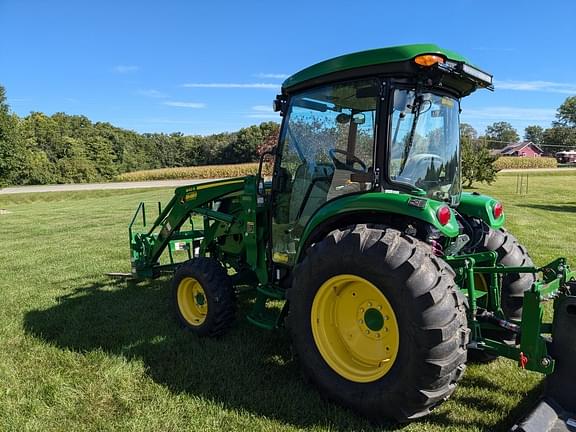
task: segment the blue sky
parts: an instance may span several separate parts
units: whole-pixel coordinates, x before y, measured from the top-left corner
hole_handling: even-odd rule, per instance
[[[459,52],[485,70],[495,74],[496,92],[479,91],[463,101],[462,121],[470,123],[481,133],[489,123],[501,120],[510,121],[522,135],[525,126],[533,124],[549,127],[559,105],[570,95],[576,95],[576,1],[419,1],[396,2],[374,1],[294,1],[284,2],[246,1],[66,1],[0,0],[0,84],[6,88],[9,104],[16,113],[23,116],[31,112],[82,114],[94,121],[106,121],[118,126],[143,132],[183,132],[187,134],[205,134],[233,130],[263,121],[280,119],[271,110],[271,102],[285,77],[311,64],[340,54],[372,48],[411,43],[430,42]]]

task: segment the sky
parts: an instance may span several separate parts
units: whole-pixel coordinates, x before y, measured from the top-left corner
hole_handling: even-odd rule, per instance
[[[387,2],[383,1],[240,1],[134,1],[128,0],[68,1],[0,0],[0,84],[6,88],[8,102],[14,112],[23,117],[33,111],[84,115],[93,121],[100,121],[140,132],[179,132],[202,135],[235,130],[252,124],[281,119],[270,108],[284,78],[303,68],[334,56],[367,49],[414,43],[432,43],[458,52],[482,69],[494,75],[496,91],[479,91],[462,101],[462,121],[469,123],[482,133],[487,125],[497,121],[508,121],[522,134],[527,125],[550,126],[561,103],[576,92],[576,4],[573,0],[553,1],[476,0]]]

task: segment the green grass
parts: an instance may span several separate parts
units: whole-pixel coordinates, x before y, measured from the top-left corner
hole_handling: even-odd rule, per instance
[[[126,226],[138,202],[170,199],[172,190],[118,191],[30,194],[0,196],[0,207],[11,212],[0,217],[0,431],[122,430],[293,431],[341,431],[372,430],[371,425],[348,411],[321,400],[315,389],[304,383],[290,353],[289,340],[283,332],[267,332],[254,327],[241,318],[231,332],[220,340],[198,339],[180,330],[172,317],[167,278],[133,285],[108,279],[104,272],[129,270]],[[470,365],[454,396],[423,421],[401,426],[389,425],[388,430],[417,431],[503,431],[537,398],[540,375],[518,369],[514,362],[502,359],[488,365]],[[481,187],[477,190],[503,199],[508,218],[507,226],[529,248],[537,264],[543,264],[562,254],[576,263],[574,243],[576,236],[576,175],[534,177],[527,196],[515,195],[516,177],[502,175],[492,187]],[[249,306],[242,301],[241,316]]]

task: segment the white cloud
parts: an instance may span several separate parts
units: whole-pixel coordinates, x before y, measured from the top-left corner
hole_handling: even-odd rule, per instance
[[[205,103],[192,102],[174,101],[167,101],[162,104],[169,106],[175,107],[192,108],[198,109],[207,107]]]
[[[547,81],[514,81],[510,80],[508,81],[495,81],[494,85],[497,90],[502,89],[506,90],[527,91],[538,91],[565,94],[576,94],[576,84],[572,83],[562,83]]]
[[[165,124],[186,125],[209,124],[213,123],[211,122],[192,120],[179,120],[159,118],[147,118],[145,119],[136,119],[136,121],[143,124]]]
[[[141,89],[136,92],[137,95],[153,98],[166,98],[167,96],[166,94],[160,91],[153,89]]]
[[[133,65],[118,65],[113,68],[114,72],[122,74],[126,74],[135,72],[139,70],[139,66]]]
[[[280,118],[279,114],[272,113],[268,114],[262,113],[257,113],[253,114],[248,114],[244,117],[250,118],[263,119],[273,119],[280,120]]]
[[[274,119],[279,120],[279,114],[275,113],[271,106],[261,105],[257,105],[252,107],[252,113],[248,113],[243,116],[247,118],[262,119]]]
[[[281,84],[261,83],[187,83],[182,85],[183,87],[192,88],[231,88],[270,89],[279,89]]]
[[[273,110],[271,106],[261,105],[256,105],[258,106],[253,106],[252,109],[254,111],[262,113],[273,112]]]
[[[258,78],[271,79],[285,79],[289,77],[291,75],[279,73],[259,73],[254,76]]]
[[[525,108],[500,106],[501,107],[491,107],[464,109],[462,111],[462,116],[464,120],[469,119],[479,119],[501,121],[551,121],[555,119],[556,110],[552,108]]]

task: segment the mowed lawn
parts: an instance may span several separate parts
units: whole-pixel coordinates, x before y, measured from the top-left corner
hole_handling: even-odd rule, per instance
[[[232,331],[220,340],[199,339],[180,330],[172,315],[169,278],[134,285],[109,279],[104,272],[129,270],[127,225],[138,202],[170,199],[172,190],[120,191],[30,194],[0,196],[0,207],[9,211],[0,217],[0,431],[42,430],[233,431],[255,430],[278,431],[310,430],[315,431],[397,430],[408,431],[506,431],[521,412],[529,407],[539,393],[540,375],[518,369],[513,361],[502,359],[487,365],[470,365],[454,396],[423,421],[377,428],[346,410],[323,401],[314,388],[305,384],[291,355],[289,339],[283,331],[267,332],[250,325],[243,317],[249,305],[242,301],[238,322]],[[479,186],[477,190],[501,198],[508,216],[508,228],[527,246],[537,264],[544,264],[561,255],[576,263],[576,175],[531,176],[528,195],[516,195],[516,175],[502,176],[490,187]]]

